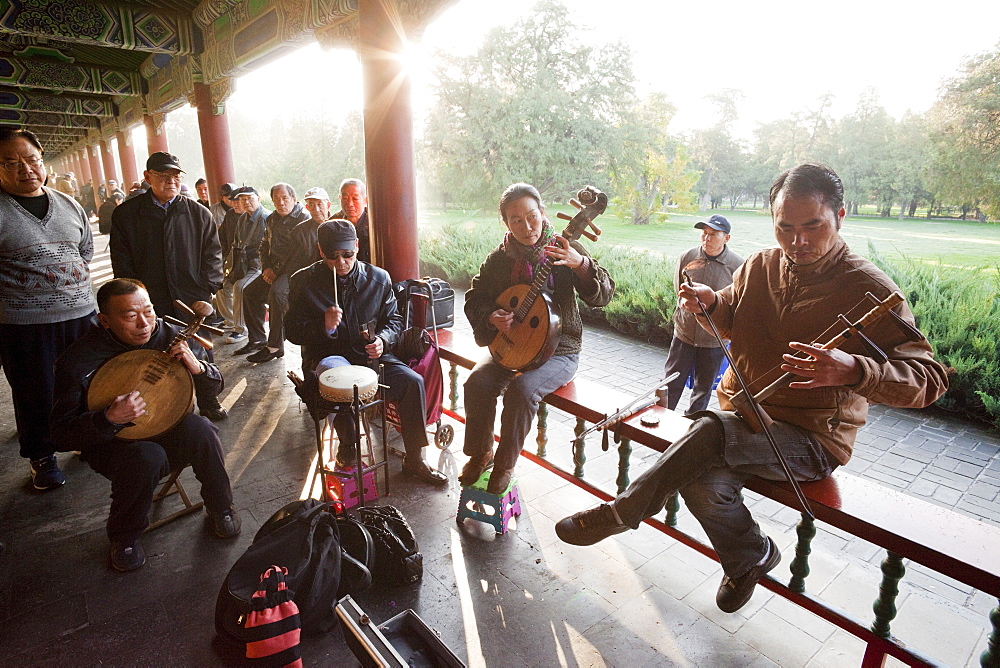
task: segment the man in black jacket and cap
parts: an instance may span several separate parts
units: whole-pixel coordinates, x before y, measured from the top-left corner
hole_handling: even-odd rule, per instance
[[[375,359],[384,367],[385,399],[396,404],[405,448],[403,472],[420,480],[435,485],[447,485],[448,477],[424,463],[422,450],[427,444],[425,394],[422,377],[389,352],[397,340],[402,328],[402,316],[398,313],[390,275],[384,270],[357,259],[358,239],[355,226],[347,220],[335,219],[323,223],[318,229],[318,246],[323,259],[295,273],[290,280],[289,310],[286,316],[286,334],[289,341],[302,346],[303,370],[306,374],[349,365],[363,365]],[[353,443],[357,437],[352,416],[342,411],[333,420],[341,444]],[[372,322],[373,338],[363,336],[362,328]],[[339,451],[338,465],[354,465]]]
[[[210,302],[223,283],[222,258],[217,228],[209,211],[194,200],[179,195],[183,171],[176,156],[163,152],[154,152],[147,160],[144,178],[151,186],[147,192],[121,204],[113,213],[110,252],[115,278],[133,278],[143,282],[157,314],[187,319],[187,314],[173,303],[175,299],[189,305],[196,301]],[[215,396],[198,394],[198,405],[202,414],[212,420],[222,420],[228,415]]]

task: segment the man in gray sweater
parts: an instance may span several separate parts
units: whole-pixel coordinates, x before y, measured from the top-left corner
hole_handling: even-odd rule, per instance
[[[34,489],[55,489],[66,483],[56,461],[55,450],[75,450],[72,443],[60,443],[58,449],[50,437],[49,420],[53,403],[54,383],[53,366],[57,357],[91,326],[95,308],[88,265],[93,255],[93,241],[89,222],[80,204],[68,195],[44,186],[46,174],[41,143],[31,131],[0,127],[0,358],[12,392],[21,455],[29,460]]]

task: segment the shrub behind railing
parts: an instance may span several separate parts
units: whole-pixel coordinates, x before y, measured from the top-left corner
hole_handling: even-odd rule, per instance
[[[955,370],[951,376],[949,390],[936,404],[947,410],[958,411],[1000,427],[1000,271],[994,268],[971,270],[943,267],[906,260],[886,260],[870,245],[869,257],[898,284],[908,300],[920,328],[928,337],[938,359]],[[674,259],[647,250],[612,246],[593,246],[592,253],[616,281],[616,293],[610,304],[602,309],[584,309],[585,314],[603,320],[620,332],[647,340],[668,341],[672,333],[671,319],[677,300],[673,285]],[[484,234],[482,229],[471,225],[447,223],[436,231],[420,235],[421,271],[425,274],[439,275],[458,287],[467,287],[484,259],[500,240],[502,227],[494,234]]]

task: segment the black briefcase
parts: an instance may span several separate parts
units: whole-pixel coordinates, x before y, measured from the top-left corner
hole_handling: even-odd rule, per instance
[[[428,666],[444,668],[465,668],[465,664],[444,644],[438,636],[412,609],[408,609],[378,626],[368,617],[349,594],[341,599],[335,608],[346,642],[361,665],[366,668],[382,667],[393,668],[407,668],[411,666]]]

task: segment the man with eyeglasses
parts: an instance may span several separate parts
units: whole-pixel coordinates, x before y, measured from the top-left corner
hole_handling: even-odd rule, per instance
[[[50,435],[50,417],[54,396],[54,360],[90,327],[95,308],[88,265],[93,255],[93,238],[86,213],[74,198],[44,185],[47,176],[41,143],[31,131],[6,127],[0,129],[0,313],[0,359],[11,390],[21,456],[29,460],[33,487],[38,490],[56,489],[66,483],[54,452],[74,449],[70,442],[57,449]]]
[[[154,152],[147,160],[144,178],[151,185],[147,192],[121,204],[113,213],[110,252],[115,278],[133,278],[143,282],[157,313],[187,320],[187,314],[174,304],[174,299],[190,306],[195,301],[209,302],[222,285],[222,258],[218,232],[209,210],[192,199],[179,195],[183,171],[176,156],[165,152]],[[212,420],[222,420],[228,415],[215,396],[200,393],[197,398],[201,414]]]
[[[402,318],[397,309],[391,280],[387,272],[357,259],[358,241],[355,226],[347,220],[333,219],[320,225],[317,231],[318,245],[321,260],[295,273],[290,280],[289,309],[286,318],[286,335],[289,341],[302,346],[303,371],[306,375],[337,367],[378,363],[384,366],[385,399],[397,405],[405,451],[403,472],[425,483],[439,486],[447,485],[448,477],[424,463],[422,450],[427,444],[424,379],[390,352],[402,329]],[[353,443],[357,437],[353,419],[346,411],[336,415],[333,421],[341,445]],[[339,468],[356,466],[352,453],[341,447],[336,455]]]

